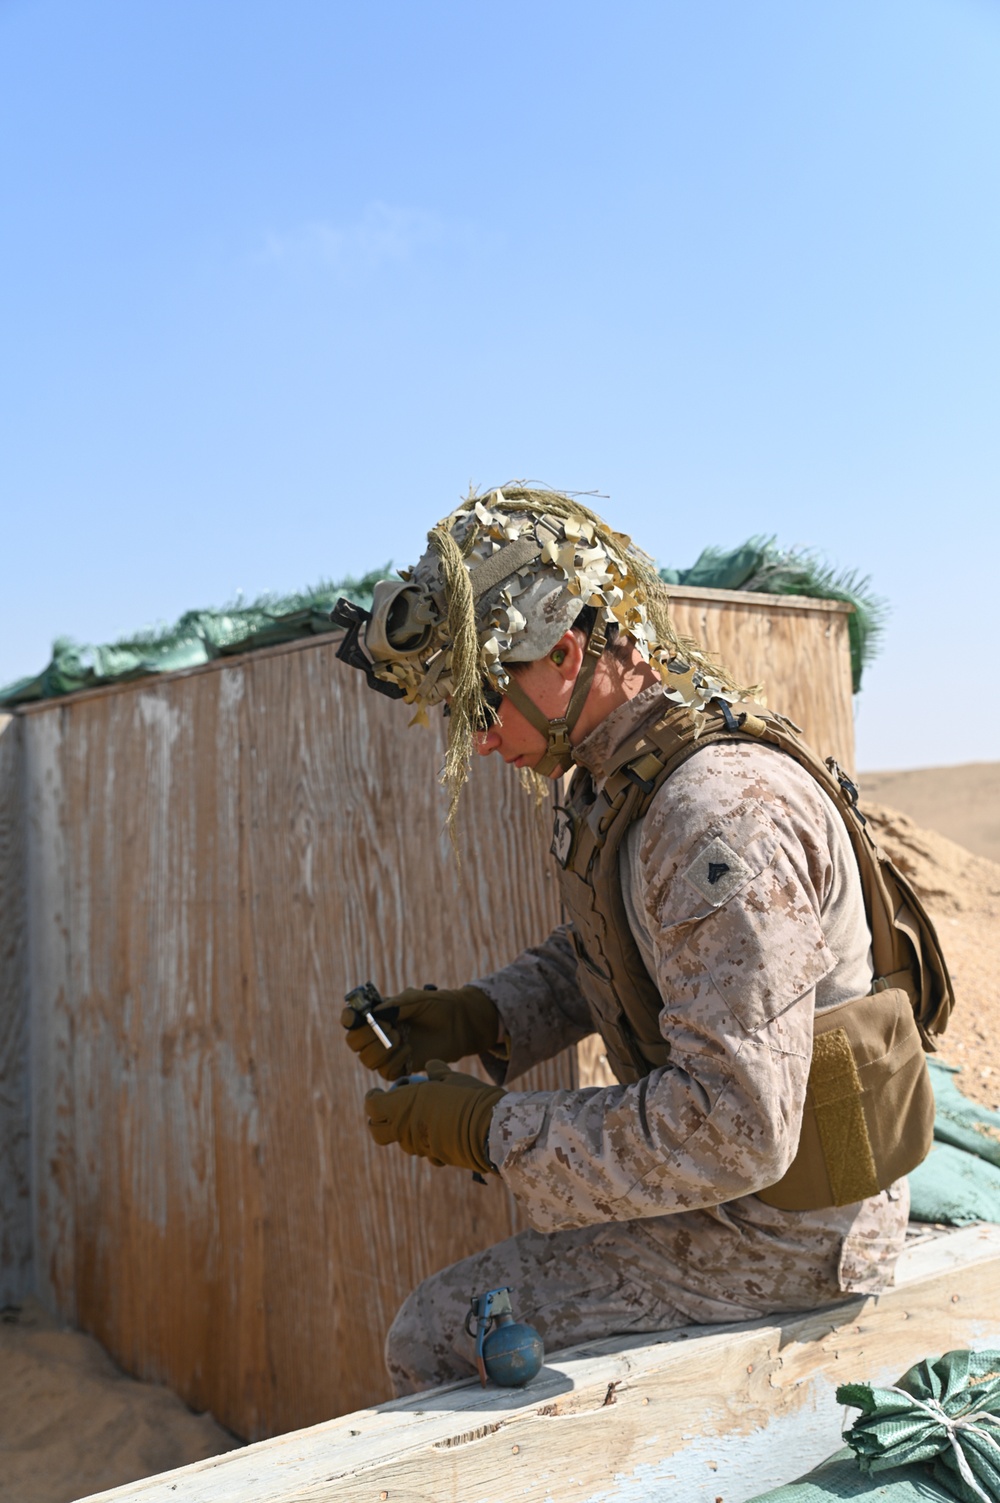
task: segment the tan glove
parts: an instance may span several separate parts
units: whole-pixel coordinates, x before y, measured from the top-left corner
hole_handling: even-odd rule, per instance
[[[373,1015],[393,1043],[388,1052],[367,1023],[348,1007],[341,1014],[341,1024],[347,1031],[347,1043],[366,1067],[391,1080],[424,1068],[430,1059],[451,1061],[497,1048],[499,1016],[493,1002],[475,986],[451,990],[409,988],[373,1009]]]
[[[428,1080],[399,1085],[386,1091],[377,1088],[364,1097],[369,1130],[379,1146],[398,1143],[405,1152],[426,1158],[435,1166],[452,1165],[483,1173],[496,1172],[488,1156],[487,1143],[492,1116],[498,1101],[507,1093],[502,1088],[491,1086],[471,1076],[450,1070],[442,1060],[427,1061]]]

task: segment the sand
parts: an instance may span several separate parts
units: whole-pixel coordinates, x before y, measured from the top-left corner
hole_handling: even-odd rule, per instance
[[[14,1503],[62,1503],[229,1450],[240,1443],[208,1415],[195,1415],[167,1388],[127,1378],[93,1338],[61,1328],[33,1299],[18,1310],[6,1309],[0,1315],[0,1497]]]
[[[859,775],[863,804],[872,801],[903,811],[918,825],[945,835],[975,854],[1000,862],[1000,761],[918,770],[869,772]]]
[[[864,796],[872,781],[864,779],[862,806],[876,831],[876,838],[914,885],[935,920],[955,988],[956,1007],[945,1035],[939,1041],[939,1058],[962,1069],[959,1085],[965,1094],[993,1109],[1000,1110],[1000,864],[974,853],[935,830],[923,828],[904,812],[871,802]],[[936,817],[948,806],[942,799]]]
[[[240,1443],[206,1415],[194,1415],[168,1389],[127,1378],[91,1337],[64,1330],[31,1300],[20,1312],[5,1311],[0,1318],[0,1496],[22,1503],[67,1503],[88,1494],[223,1452]],[[912,772],[867,774],[862,777],[862,803],[882,844],[910,878],[935,917],[955,983],[957,1008],[940,1048],[940,1058],[962,1067],[961,1087],[968,1095],[997,1110],[1000,1102],[1000,763]]]

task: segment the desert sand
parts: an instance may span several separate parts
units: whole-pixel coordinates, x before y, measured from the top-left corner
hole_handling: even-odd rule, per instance
[[[7,1309],[0,1316],[0,1497],[13,1503],[61,1503],[229,1450],[240,1443],[208,1415],[195,1415],[166,1387],[138,1382],[124,1374],[93,1338],[62,1328],[35,1300],[28,1300],[19,1310]]]
[[[195,1416],[169,1390],[127,1378],[91,1338],[64,1329],[30,1300],[21,1311],[5,1311],[0,1322],[0,1495],[22,1503],[67,1503],[84,1495],[225,1451],[240,1443],[206,1415]],[[913,882],[936,919],[955,984],[957,1005],[939,1057],[962,1068],[961,1089],[984,1104],[1000,1110],[1000,762],[962,767],[862,775],[862,803],[880,842]]]
[[[869,772],[860,775],[862,802],[871,801],[897,809],[909,816],[917,825],[942,834],[974,853],[1000,864],[1000,761],[927,769]]]
[[[956,1010],[938,1049],[942,1060],[962,1068],[961,1088],[967,1095],[994,1109],[1000,1109],[1000,761],[930,769],[860,774],[861,803],[878,825],[878,839],[916,885],[936,920],[956,991]]]

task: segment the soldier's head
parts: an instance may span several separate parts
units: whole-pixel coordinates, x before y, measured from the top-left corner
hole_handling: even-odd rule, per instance
[[[427,709],[441,704],[450,718],[446,777],[456,798],[478,737],[481,750],[500,749],[497,728],[507,716],[523,720],[535,733],[534,750],[505,758],[549,777],[570,767],[573,744],[588,727],[585,711],[597,663],[611,655],[637,688],[662,677],[669,696],[696,706],[731,687],[691,642],[679,640],[671,627],[666,591],[651,559],[575,497],[515,483],[468,499],[428,533],[428,549],[415,566],[400,571],[400,579],[377,584],[370,616],[349,606],[337,617],[349,630],[339,654],[366,672],[370,685],[415,706],[414,721],[426,723]]]

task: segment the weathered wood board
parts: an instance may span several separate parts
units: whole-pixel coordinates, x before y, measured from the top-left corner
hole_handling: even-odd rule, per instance
[[[834,756],[845,771],[855,771],[853,700],[848,623],[852,608],[842,602],[808,598],[670,587],[673,619],[678,630],[705,645],[747,685],[760,683],[769,706],[787,715],[803,729],[811,745],[823,757]]]
[[[584,1503],[647,1503],[650,1498],[675,1498],[681,1503],[738,1503],[797,1477],[840,1447],[845,1411],[836,1403],[836,1386],[845,1380],[892,1382],[915,1362],[950,1349],[1000,1345],[1000,1227],[976,1227],[908,1249],[899,1263],[897,1287],[878,1297],[860,1298],[813,1313],[728,1327],[690,1328],[655,1339],[622,1338],[589,1344],[552,1356],[530,1388],[519,1392],[464,1383],[428,1392],[94,1496],[90,1503],[318,1503],[542,1503],[574,1497]]]
[[[279,1433],[389,1396],[380,1356],[385,1332],[402,1297],[425,1274],[516,1229],[517,1209],[501,1187],[375,1149],[363,1127],[362,1097],[369,1082],[343,1045],[337,1020],[344,990],[369,976],[387,993],[409,983],[459,983],[498,965],[551,930],[559,915],[544,826],[508,771],[490,761],[475,768],[460,825],[461,869],[455,865],[435,784],[443,753],[443,725],[408,731],[405,708],[370,692],[325,639],[34,707],[20,717],[26,763],[35,1247],[37,1289],[50,1306],[97,1336],[130,1373],[162,1381],[245,1437]],[[691,600],[703,614],[708,642],[730,655],[737,674],[779,684],[808,661],[824,682],[815,701],[838,707],[846,661],[832,622],[847,630],[844,612],[749,597]],[[527,1087],[552,1088],[597,1078],[585,1053],[560,1056],[524,1080]],[[849,718],[819,739],[849,762]],[[720,621],[733,608],[743,614],[735,637]]]
[[[24,803],[21,723],[0,713],[0,1305],[18,1302],[31,1285],[31,1238],[27,1072],[27,973]]]
[[[458,872],[432,798],[441,751],[440,736],[413,732],[404,757],[392,706],[343,669],[325,644],[26,716],[33,832],[31,940],[39,1288],[49,1303],[98,1337],[131,1373],[167,1381],[195,1408],[207,1408],[241,1434],[271,1433],[388,1395],[380,1344],[400,1300],[425,1273],[514,1229],[514,1202],[502,1191],[374,1147],[363,1127],[362,1096],[371,1083],[344,1047],[338,1020],[346,988],[371,976],[388,992],[414,981],[460,982],[544,934],[558,918],[527,799],[491,768],[477,782],[468,813],[486,833],[487,861],[473,851],[465,827],[463,871]],[[574,1082],[572,1059],[537,1071],[537,1085]]]

